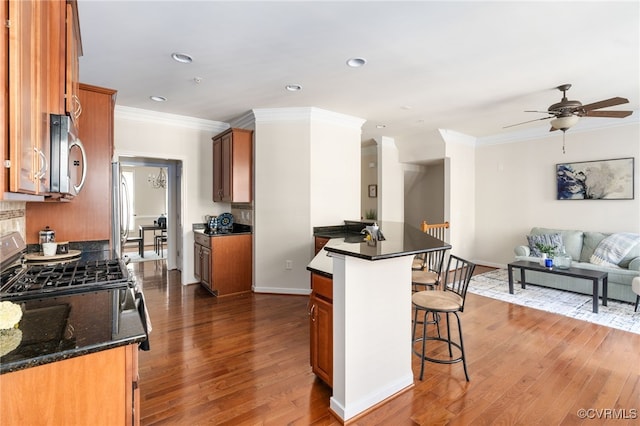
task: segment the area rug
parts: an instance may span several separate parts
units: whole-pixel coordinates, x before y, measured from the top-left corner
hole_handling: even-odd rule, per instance
[[[161,256],[153,250],[148,251],[144,251],[144,257],[140,257],[140,255],[136,252],[130,252],[124,253],[124,257],[128,257],[132,263],[142,262],[146,261],[159,260],[166,259],[166,250],[163,251]]]
[[[608,306],[598,305],[599,313],[592,313],[593,301],[592,296],[527,284],[526,289],[521,288],[519,282],[514,282],[514,294],[509,294],[508,283],[508,273],[506,269],[499,269],[474,276],[470,283],[468,291],[475,294],[516,304],[550,312],[593,323],[640,334],[640,310],[634,313],[634,304],[608,300]]]

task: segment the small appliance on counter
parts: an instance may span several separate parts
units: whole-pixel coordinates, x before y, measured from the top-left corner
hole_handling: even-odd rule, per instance
[[[39,231],[39,235],[40,253],[42,255],[44,255],[44,245],[48,243],[54,243],[55,241],[55,231],[51,230],[49,226],[46,226],[44,230]]]

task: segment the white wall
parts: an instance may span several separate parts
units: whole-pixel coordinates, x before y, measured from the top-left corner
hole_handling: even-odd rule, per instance
[[[585,131],[570,130],[566,134],[566,154],[562,154],[562,134],[558,132],[549,133],[548,137],[509,143],[478,146],[476,150],[476,171],[475,175],[476,197],[476,222],[474,256],[477,261],[487,265],[504,266],[514,258],[513,246],[526,243],[526,235],[533,226],[606,232],[640,232],[640,124],[636,124]],[[587,161],[618,158],[635,157],[635,200],[556,200],[555,167],[557,163]]]
[[[181,267],[183,284],[196,282],[193,272],[193,234],[191,230],[191,224],[204,222],[204,215],[221,213],[230,209],[229,203],[212,203],[212,137],[229,127],[228,124],[216,122],[117,106],[115,112],[114,140],[115,144],[115,158],[126,156],[180,160],[183,164],[182,191],[182,206],[183,230],[182,234],[183,260]]]
[[[442,130],[442,136],[446,144],[445,175],[445,220],[450,221],[449,236],[449,241],[452,246],[451,253],[461,257],[469,259],[473,258],[476,226],[475,214],[476,210],[475,201],[476,181],[475,154],[475,138],[454,132]]]
[[[378,154],[378,221],[400,222],[404,222],[404,166],[399,160],[399,151],[393,138],[383,137],[378,142],[377,150]]]
[[[314,108],[255,110],[255,140],[254,263],[254,290],[258,292],[270,292],[300,294],[309,294],[309,274],[306,267],[313,256],[313,226],[340,225],[345,219],[360,218],[360,144],[362,120]],[[286,269],[286,261],[291,261],[292,269]]]

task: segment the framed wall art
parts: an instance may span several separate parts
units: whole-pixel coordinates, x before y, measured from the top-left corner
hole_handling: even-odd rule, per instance
[[[557,200],[634,200],[634,158],[621,158],[595,161],[556,164],[557,194]]]
[[[376,198],[377,196],[377,185],[375,184],[371,184],[373,185],[368,185],[368,196],[371,198]]]

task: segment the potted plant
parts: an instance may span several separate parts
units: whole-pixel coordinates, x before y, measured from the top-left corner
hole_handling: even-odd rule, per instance
[[[553,259],[555,255],[556,249],[556,247],[552,245],[549,245],[538,242],[537,244],[536,242],[536,248],[540,251],[542,255],[540,264],[543,265],[545,264],[545,259],[548,258]]]

